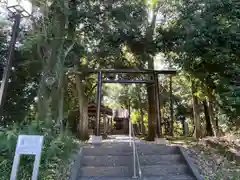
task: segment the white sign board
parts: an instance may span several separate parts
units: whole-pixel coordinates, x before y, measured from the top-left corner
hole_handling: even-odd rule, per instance
[[[43,136],[38,136],[24,135],[20,135],[18,138],[17,146],[16,148],[14,160],[12,168],[11,176],[10,180],[16,180],[17,178],[17,173],[21,155],[35,155],[34,167],[33,169],[32,180],[37,180],[38,173],[41,155],[42,148],[43,142]]]

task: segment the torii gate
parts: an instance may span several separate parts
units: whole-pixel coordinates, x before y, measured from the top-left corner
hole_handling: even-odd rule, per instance
[[[97,102],[96,121],[96,125],[95,136],[100,136],[100,111],[102,98],[102,84],[105,83],[110,83],[131,84],[150,84],[154,86],[154,93],[156,101],[155,102],[156,109],[157,125],[157,136],[160,137],[162,136],[161,119],[160,105],[159,96],[159,88],[158,75],[161,74],[173,75],[177,74],[175,69],[161,70],[141,69],[88,69],[83,71],[83,73],[87,73],[89,74],[93,73],[97,73],[98,77],[97,92]],[[116,78],[116,74],[117,76],[119,74],[144,74],[150,76],[151,77],[145,80],[138,80],[120,79]],[[115,74],[115,78],[116,79],[104,79],[103,76],[105,74]],[[75,73],[79,73],[81,72],[77,72]]]

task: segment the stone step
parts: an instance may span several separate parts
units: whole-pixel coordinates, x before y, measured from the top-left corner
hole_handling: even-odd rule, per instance
[[[84,166],[96,166],[94,167],[101,166],[127,166],[131,164],[132,162],[132,157],[130,156],[85,156],[82,158],[82,162],[81,165]]]
[[[109,177],[131,177],[132,173],[132,168],[131,168],[127,166],[97,166],[92,167],[88,166],[84,166],[80,168],[80,176],[83,177],[93,176],[100,177],[104,177],[102,176]],[[189,173],[187,166],[183,164],[172,165],[168,165],[164,164],[166,165],[161,165],[141,166],[142,172],[142,173],[145,177],[154,176],[167,176],[171,175],[172,176],[176,176]]]
[[[132,155],[133,152],[132,147],[126,146],[105,146],[101,146],[99,147],[85,147],[83,150],[83,155],[86,156],[94,156],[109,155],[113,155],[111,156],[118,155]],[[173,146],[152,146],[151,148],[147,146],[144,146],[140,145],[142,146],[137,146],[137,150],[139,155],[143,155],[150,154],[150,155],[157,154],[159,155],[164,154],[178,154],[179,152],[178,148],[177,148]]]
[[[175,146],[158,145],[155,145],[149,146],[149,144],[139,145],[137,143],[136,149],[137,147],[137,152],[140,154],[177,154],[181,153],[179,152],[179,148]]]
[[[133,160],[132,161],[132,156],[125,155],[127,156],[85,156],[83,157],[81,162],[82,166],[126,166],[131,164]],[[176,164],[182,162],[182,158],[181,155],[147,155],[143,156],[139,156],[140,164],[143,165],[149,165],[168,164]]]
[[[157,144],[147,144],[140,141],[141,140],[136,140],[136,146],[139,150],[144,149],[149,149],[165,151],[170,149],[173,150],[178,150],[178,147],[177,146],[173,146]],[[103,147],[108,148],[119,147],[124,148],[128,148],[132,149],[132,145],[130,148],[129,143],[130,142],[119,142],[117,143],[105,143],[100,146]]]
[[[83,177],[131,177],[132,171],[128,166],[118,166],[114,167],[110,166],[104,167],[101,166],[97,167],[92,167],[86,166],[88,167],[81,167],[80,170],[80,176]]]
[[[143,180],[196,180],[196,178],[194,178],[194,177],[187,174],[175,175],[170,175],[172,174],[165,176],[152,176],[144,177]]]
[[[161,149],[170,148],[168,147],[172,148],[176,148],[177,146],[170,145],[156,144],[147,144],[140,141],[141,142],[137,143],[136,144],[137,147],[152,148],[159,148]]]
[[[172,164],[182,164],[180,163],[184,162],[182,156],[179,154],[173,154],[169,155],[147,155],[141,156],[140,154],[139,159],[140,161],[140,165],[162,165],[167,164],[165,165]]]
[[[187,173],[187,174],[189,173],[189,169],[188,169],[187,165],[183,164],[166,164],[162,165],[155,165],[145,166],[141,166],[142,172],[143,175],[147,177],[150,176],[165,176],[170,174],[171,175],[175,175],[175,176]]]
[[[151,176],[142,178],[142,180],[197,180],[191,176],[183,174],[181,175],[176,175],[178,176],[174,175],[173,177],[173,175],[163,176]],[[81,178],[77,179],[79,180],[133,180],[133,178],[129,177],[83,177]],[[140,180],[140,178],[135,179],[138,180]]]
[[[111,142],[113,141],[109,142],[104,142],[96,147],[104,147],[108,148],[117,147],[125,147],[130,148],[129,143],[129,138],[120,138],[118,139],[106,139],[109,140],[124,140],[126,141]],[[157,148],[173,147],[177,147],[176,146],[172,146],[159,144],[147,144],[143,142],[140,140],[136,140],[135,144],[136,144],[137,147],[143,147],[154,148],[152,147]]]

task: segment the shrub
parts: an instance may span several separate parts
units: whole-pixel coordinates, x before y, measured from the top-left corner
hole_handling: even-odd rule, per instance
[[[41,128],[37,128],[34,122],[26,126],[21,126],[15,125],[10,128],[0,128],[0,180],[5,180],[10,179],[11,170],[17,141],[18,135],[22,134],[29,135],[44,135],[44,142],[41,156],[41,160],[39,172],[39,179],[44,180],[59,180],[59,177],[61,177],[61,173],[66,166],[71,155],[78,149],[79,143],[70,133],[66,132],[62,134],[57,134],[50,128],[41,125]],[[23,156],[22,155],[18,172],[18,179],[22,179],[26,180],[31,179],[32,172],[33,168],[34,156]]]

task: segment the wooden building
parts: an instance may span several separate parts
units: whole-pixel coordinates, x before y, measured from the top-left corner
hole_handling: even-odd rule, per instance
[[[115,123],[115,130],[114,134],[128,134],[129,130],[129,111],[126,109],[117,109],[113,110],[113,119]]]
[[[113,110],[110,108],[102,105],[100,109],[100,132],[102,135],[111,134],[127,134],[129,130],[128,128],[129,126],[129,115],[128,110],[124,109],[117,109]],[[94,133],[96,126],[96,111],[97,109],[96,104],[93,103],[88,105],[89,126],[89,134],[94,134]]]
[[[101,134],[109,134],[112,130],[112,116],[113,114],[112,109],[102,105],[100,109],[100,130]],[[97,109],[96,104],[92,103],[88,105],[88,109],[89,125],[89,134],[92,135],[93,135],[96,127],[96,113]]]

